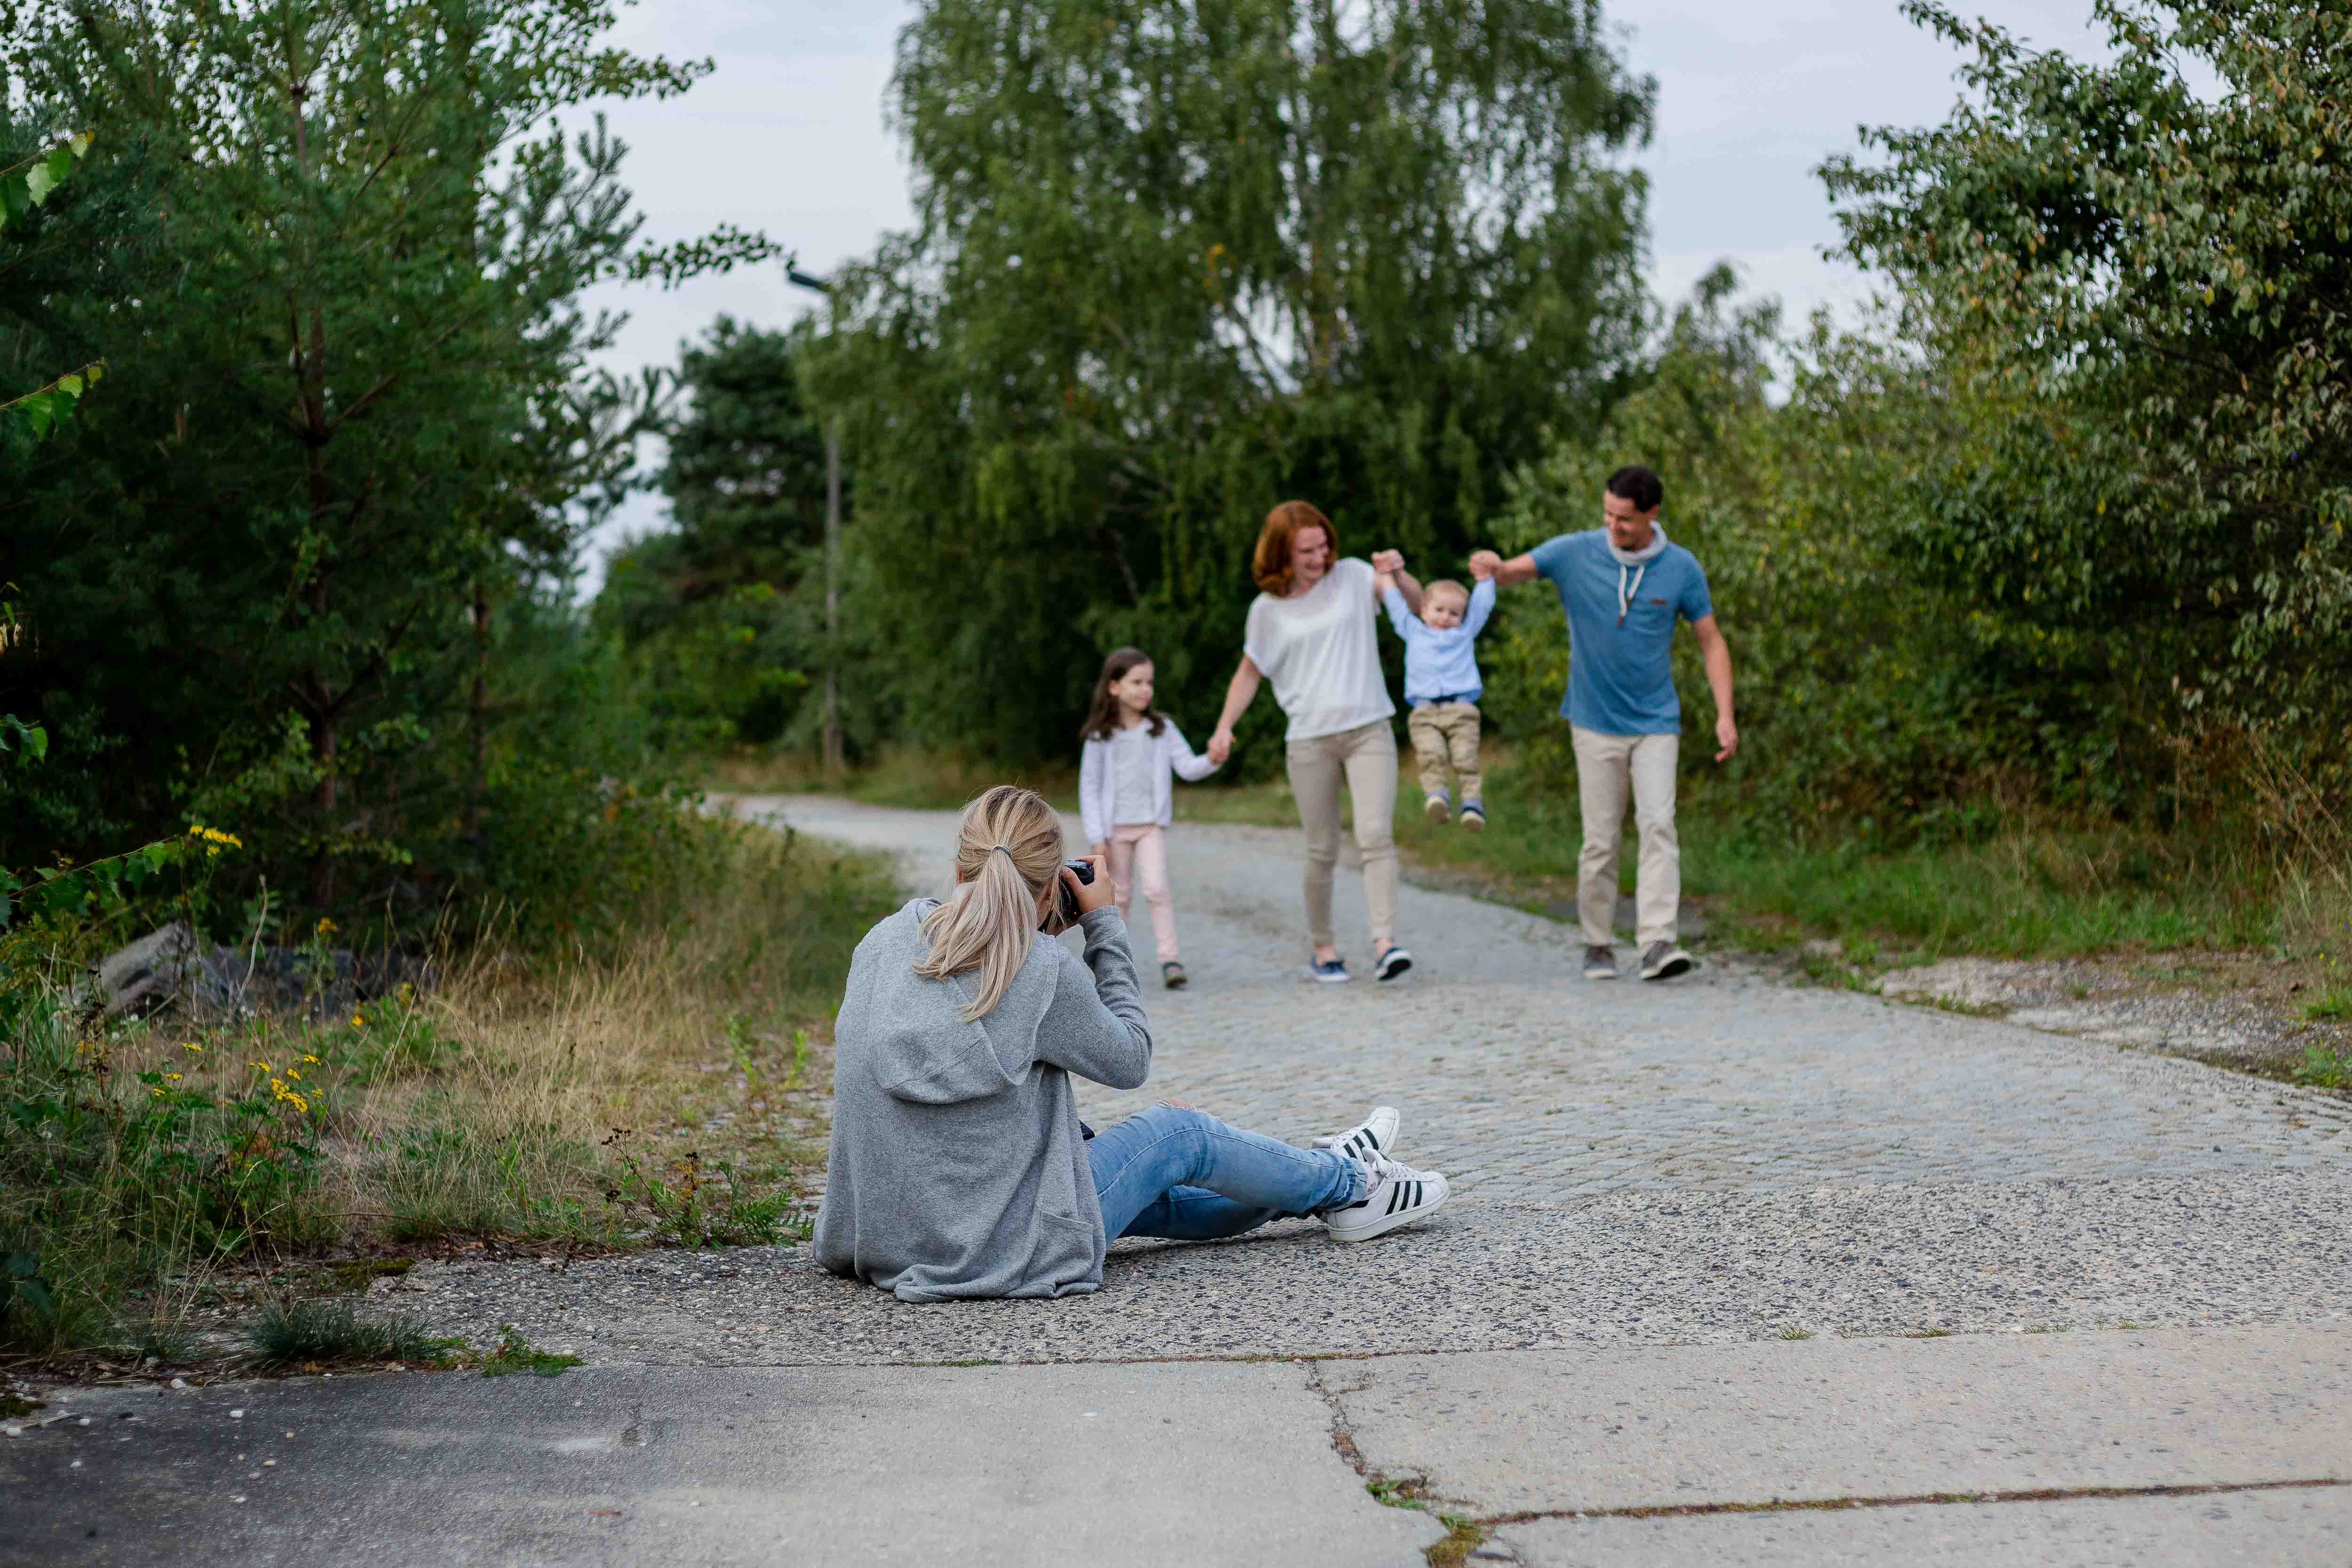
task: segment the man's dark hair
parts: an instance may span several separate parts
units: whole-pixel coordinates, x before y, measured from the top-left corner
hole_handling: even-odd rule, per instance
[[[1656,510],[1663,504],[1663,481],[1654,471],[1643,465],[1627,465],[1614,471],[1604,484],[1605,492],[1633,502],[1638,510],[1646,513]]]

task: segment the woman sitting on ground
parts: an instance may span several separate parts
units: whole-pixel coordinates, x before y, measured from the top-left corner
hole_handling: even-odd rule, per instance
[[[834,1126],[814,1244],[822,1266],[919,1302],[984,1297],[1060,1297],[1099,1288],[1108,1238],[1125,1235],[1196,1240],[1232,1237],[1281,1217],[1317,1215],[1339,1241],[1365,1240],[1433,1212],[1446,1198],[1446,1178],[1391,1160],[1398,1112],[1378,1107],[1360,1124],[1303,1150],[1166,1101],[1090,1137],[1077,1119],[1070,1072],[1122,1090],[1141,1086],[1150,1070],[1151,1043],[1125,930],[1101,859],[1089,885],[1066,868],[1060,819],[1035,793],[1000,784],[968,805],[960,823],[955,890],[946,902],[919,898],[872,929],[857,947],[836,1024]],[[1036,933],[1059,931],[1058,893],[1074,896],[1086,960]]]

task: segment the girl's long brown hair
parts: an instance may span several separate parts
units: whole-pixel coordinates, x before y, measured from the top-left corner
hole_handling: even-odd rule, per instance
[[[1116,649],[1107,657],[1095,687],[1089,715],[1081,731],[1081,740],[1108,740],[1114,737],[1118,727],[1119,705],[1111,689],[1137,666],[1154,662],[1148,654],[1131,646]],[[1165,715],[1155,708],[1146,710],[1146,725],[1154,738],[1161,734],[1168,721]]]

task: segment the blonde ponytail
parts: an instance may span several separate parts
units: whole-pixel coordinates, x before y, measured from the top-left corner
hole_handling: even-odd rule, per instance
[[[920,978],[941,979],[979,967],[979,994],[963,1015],[972,1022],[992,1011],[1028,954],[1037,924],[1037,894],[1057,877],[1064,858],[1060,818],[1040,795],[1017,786],[999,784],[972,801],[961,815],[956,855],[957,886],[950,899],[923,918],[920,929],[930,951],[912,967]]]

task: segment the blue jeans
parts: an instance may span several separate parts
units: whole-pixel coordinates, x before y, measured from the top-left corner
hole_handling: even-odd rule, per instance
[[[1369,1185],[1369,1173],[1359,1162],[1330,1150],[1306,1150],[1234,1127],[1201,1111],[1161,1103],[1102,1131],[1086,1144],[1107,1235],[1205,1241],[1237,1235],[1277,1218],[1303,1215],[1360,1200]]]

